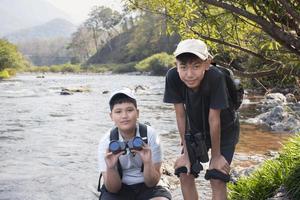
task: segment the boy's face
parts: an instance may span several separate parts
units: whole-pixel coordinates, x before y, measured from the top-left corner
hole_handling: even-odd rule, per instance
[[[124,103],[115,104],[112,109],[111,113],[110,114],[111,119],[113,120],[115,124],[120,130],[121,131],[125,133],[129,132],[134,131],[136,127],[136,123],[139,116],[139,112],[137,108],[135,107],[133,103],[128,102],[124,102]]]
[[[209,69],[210,63],[210,59],[208,59],[205,61],[203,61],[199,58],[195,59],[193,59],[189,60],[185,63],[177,59],[176,60],[177,71],[178,71],[180,78],[187,86],[193,90],[197,90],[199,87],[202,80],[204,76],[205,71]]]

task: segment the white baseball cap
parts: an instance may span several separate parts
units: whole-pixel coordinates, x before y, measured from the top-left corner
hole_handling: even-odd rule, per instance
[[[174,53],[175,58],[176,57],[181,54],[186,53],[190,53],[194,54],[200,58],[201,60],[205,60],[209,57],[213,58],[212,57],[212,56],[208,51],[207,45],[202,41],[197,39],[187,39],[182,41],[178,44],[178,45]]]
[[[135,100],[136,102],[136,98],[133,91],[131,89],[127,88],[124,88],[117,90],[113,92],[110,96],[109,100],[109,104],[110,106],[112,102],[111,102],[113,98],[114,98],[118,95],[122,94],[127,96]]]

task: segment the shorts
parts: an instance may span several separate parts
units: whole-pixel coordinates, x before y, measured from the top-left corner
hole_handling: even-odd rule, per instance
[[[170,192],[165,188],[161,186],[155,186],[150,188],[148,187],[143,183],[139,183],[139,184],[130,185],[122,184],[122,186],[121,190],[117,193],[111,193],[107,191],[104,185],[101,188],[101,193],[99,199],[100,200],[145,200],[150,199],[156,197],[164,197],[170,200],[172,199],[171,196]]]
[[[230,165],[232,161],[235,149],[235,145],[231,145],[233,146],[221,147],[221,154],[229,164]],[[180,176],[180,173],[187,173],[186,167],[177,167],[179,168],[175,169],[175,175]],[[199,162],[200,171],[194,171],[191,167],[190,171],[192,175],[193,174],[196,179],[198,177],[201,170],[203,170],[203,166]],[[209,171],[206,171],[206,176],[208,172]],[[183,149],[182,152],[183,154]]]

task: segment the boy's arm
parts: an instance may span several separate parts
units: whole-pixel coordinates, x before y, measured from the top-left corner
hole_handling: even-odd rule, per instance
[[[149,187],[154,187],[159,182],[161,175],[161,163],[162,162],[153,164],[151,159],[149,162],[144,162],[144,173],[143,171],[144,177],[144,183]]]
[[[106,172],[102,172],[104,180],[104,183],[107,190],[112,193],[117,193],[121,189],[122,183],[121,185],[121,180],[118,171],[115,169],[107,169],[107,171]]]
[[[144,182],[148,187],[152,187],[156,185],[159,181],[161,176],[161,172],[160,170],[161,166],[161,162],[155,163],[153,163],[152,156],[152,151],[150,147],[146,144],[143,148],[143,149],[138,151],[136,150],[132,150],[132,152],[139,154],[142,160],[144,167],[143,165],[143,170]]]
[[[119,158],[120,156],[123,152],[121,152],[117,154],[113,154],[112,152],[108,152],[105,157],[106,167],[106,172],[102,172],[104,180],[104,183],[107,190],[112,193],[116,193],[120,190],[122,186],[122,182],[117,168],[116,166]]]
[[[177,124],[178,129],[181,139],[182,144],[185,146],[184,138],[185,130],[186,116],[184,106],[182,103],[177,103],[179,104],[174,104],[175,111]]]
[[[174,105],[176,116],[177,125],[178,129],[181,139],[181,143],[183,146],[184,153],[183,151],[184,162],[183,165],[187,167],[188,173],[190,170],[190,162],[187,149],[186,147],[186,143],[184,135],[185,135],[186,123],[186,116],[185,109],[183,103],[177,103],[179,104],[174,104]],[[182,163],[178,164],[181,165],[181,164]],[[182,166],[177,166],[180,167]]]
[[[224,173],[227,174],[229,173],[230,167],[228,163],[225,159],[221,154],[220,145],[221,147],[221,125],[220,114],[221,110],[219,109],[210,109],[209,112],[209,125],[210,129],[211,145],[211,160],[209,168],[211,169],[215,169],[219,170]]]

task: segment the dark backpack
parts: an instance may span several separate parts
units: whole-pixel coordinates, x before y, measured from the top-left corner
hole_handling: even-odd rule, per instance
[[[226,83],[232,105],[231,106],[234,110],[238,110],[239,109],[241,105],[243,100],[244,90],[242,84],[241,84],[239,79],[234,78],[233,73],[230,69],[217,65],[213,65],[216,67],[222,72],[225,76]]]
[[[139,123],[139,129],[140,137],[145,138],[147,138],[143,141],[147,144],[148,143],[147,132],[147,126],[144,124]],[[117,127],[113,129],[112,129],[110,133],[110,141],[115,140],[119,140],[119,136],[118,129]],[[120,163],[118,159],[118,161],[117,166],[120,177],[122,177],[123,173],[122,172],[122,168]],[[102,172],[99,177],[98,186],[98,192],[102,191],[101,190],[101,182]],[[141,170],[143,172],[144,165],[142,163]]]

